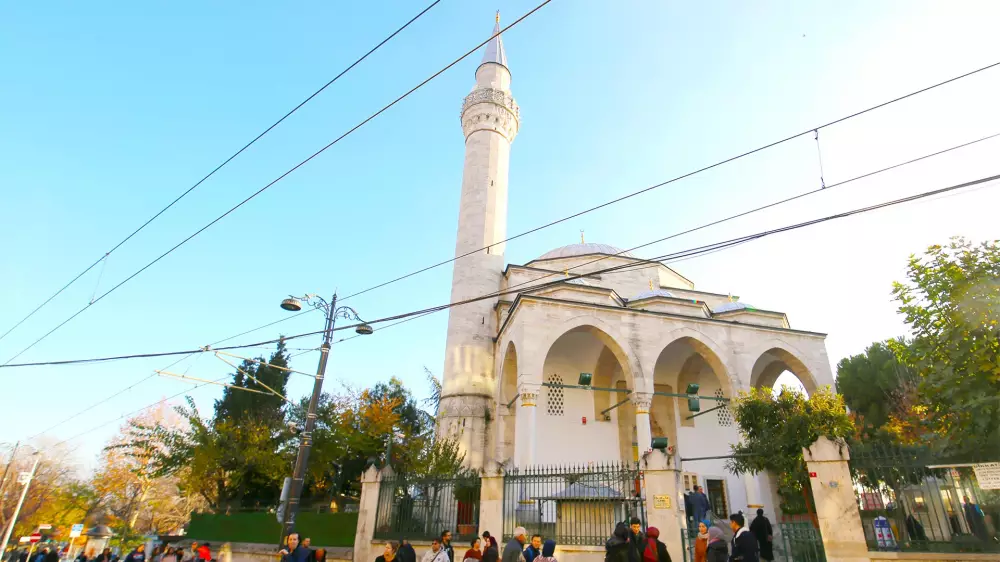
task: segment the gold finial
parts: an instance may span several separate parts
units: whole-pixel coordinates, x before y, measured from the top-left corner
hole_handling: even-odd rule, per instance
[[[580,230],[580,236],[581,244],[585,243],[585,241],[584,230]]]
[[[730,302],[736,302],[736,300],[730,292],[728,296]]]
[[[649,280],[649,288],[652,292],[653,288],[653,281],[651,277]]]
[[[500,20],[500,14],[499,10],[497,10],[496,15],[496,23],[499,24]]]

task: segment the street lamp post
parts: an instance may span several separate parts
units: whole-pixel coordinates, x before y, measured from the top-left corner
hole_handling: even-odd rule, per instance
[[[279,547],[283,545],[286,537],[293,531],[304,483],[304,478],[312,442],[312,436],[317,416],[316,412],[321,393],[330,351],[335,322],[338,317],[359,322],[355,330],[358,334],[367,335],[373,332],[372,327],[363,321],[355,310],[347,306],[337,307],[337,296],[335,292],[330,302],[316,295],[309,294],[302,298],[290,297],[282,301],[281,308],[295,312],[302,310],[302,300],[317,309],[323,310],[326,316],[319,361],[304,427],[300,435],[300,442],[289,490],[289,496],[284,506],[282,520],[282,533],[280,538]]]

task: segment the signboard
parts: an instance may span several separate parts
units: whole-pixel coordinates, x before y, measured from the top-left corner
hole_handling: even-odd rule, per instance
[[[883,516],[878,516],[873,521],[873,525],[877,542],[880,548],[896,548],[896,543],[892,529],[887,518]]]
[[[866,492],[862,494],[862,502],[864,510],[880,510],[884,509],[884,506],[882,498],[880,494]]]
[[[30,542],[30,537],[28,536],[23,536],[19,538],[19,543],[25,543]]]
[[[671,505],[671,499],[669,495],[653,495],[654,503],[654,509],[670,509]]]
[[[995,462],[991,463],[984,463],[972,465],[980,488],[986,490],[988,489],[993,490],[1000,489],[1000,462]]]
[[[81,536],[84,526],[83,524],[75,524],[71,526],[70,538],[76,538]]]
[[[52,525],[50,524],[39,524],[38,529],[39,530],[50,530],[52,527]]]
[[[23,485],[29,482],[31,478],[31,473],[29,472],[21,472],[18,476],[18,483]]]
[[[34,544],[39,542],[41,539],[41,534],[36,532],[31,535],[30,535],[29,539],[30,543]]]

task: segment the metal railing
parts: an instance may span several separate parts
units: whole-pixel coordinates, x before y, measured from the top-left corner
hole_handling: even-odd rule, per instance
[[[781,551],[782,559],[788,562],[826,562],[825,550],[820,532],[811,520],[803,521],[780,521],[777,525],[782,547]]]
[[[631,517],[638,517],[645,528],[645,517],[643,475],[637,464],[615,463],[599,463],[582,466],[541,466],[509,469],[504,476],[503,523],[503,538],[508,541],[516,527],[523,526],[531,533],[555,539],[557,544],[603,546],[610,536],[617,522],[628,522]]]
[[[472,540],[478,533],[481,481],[480,477],[436,478],[410,478],[404,475],[395,475],[384,479],[381,483],[377,508],[374,538],[389,539],[429,540],[439,537],[444,530],[451,531],[455,542]]]
[[[1000,523],[1000,490],[982,490],[976,477],[974,463],[949,461],[922,447],[856,445],[851,448],[851,466],[856,497],[869,550],[929,552],[1000,552],[997,527]]]

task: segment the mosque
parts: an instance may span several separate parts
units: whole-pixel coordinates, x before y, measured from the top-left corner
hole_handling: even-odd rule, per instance
[[[471,92],[463,99],[460,116],[465,148],[451,303],[493,294],[497,296],[450,308],[438,432],[459,442],[470,467],[487,469],[637,460],[650,451],[654,438],[666,438],[667,452],[680,462],[684,490],[703,485],[716,514],[765,505],[771,515],[777,498],[767,476],[737,476],[726,472],[724,458],[740,436],[724,400],[752,387],[771,387],[782,372],[791,371],[809,392],[834,382],[825,346],[825,334],[793,329],[784,313],[751,306],[735,296],[702,290],[677,270],[606,244],[582,241],[548,251],[525,264],[507,264],[504,259],[511,146],[519,132],[520,109],[512,93],[510,65],[499,34],[488,43]],[[684,395],[696,385],[701,404],[693,404]]]

